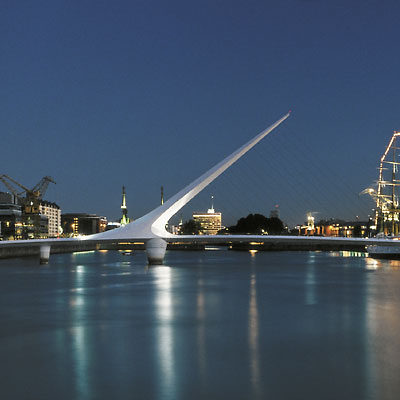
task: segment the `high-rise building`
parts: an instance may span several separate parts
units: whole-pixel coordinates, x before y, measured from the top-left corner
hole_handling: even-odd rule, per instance
[[[213,195],[211,198],[212,202],[211,204],[211,208],[206,211],[208,212],[194,212],[192,215],[192,219],[200,225],[200,229],[199,233],[206,235],[216,235],[222,228],[222,212],[215,212],[213,204]]]
[[[55,203],[46,201],[42,199],[39,208],[41,214],[47,216],[48,220],[48,237],[56,237],[60,235],[61,231],[61,210],[59,206]]]

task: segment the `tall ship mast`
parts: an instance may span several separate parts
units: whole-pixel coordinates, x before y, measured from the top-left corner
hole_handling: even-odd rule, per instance
[[[399,206],[400,190],[399,162],[400,158],[399,148],[396,143],[400,136],[400,132],[395,131],[380,161],[377,192],[373,193],[370,188],[370,194],[376,199],[375,222],[378,233],[383,233],[387,235],[397,236],[400,231],[399,227],[400,223],[400,210]]]

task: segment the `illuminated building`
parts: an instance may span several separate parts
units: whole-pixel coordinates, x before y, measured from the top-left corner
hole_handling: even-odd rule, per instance
[[[11,240],[22,239],[22,207],[19,201],[18,197],[10,193],[0,192],[0,240]]]
[[[371,223],[363,221],[350,221],[332,220],[327,221],[321,221],[315,224],[315,229],[314,234],[320,236],[343,237],[365,237],[369,236],[370,227]]]
[[[200,229],[199,234],[210,235],[216,235],[222,228],[221,224],[222,220],[222,214],[219,212],[215,212],[212,202],[210,210],[209,208],[207,212],[196,212],[192,214],[193,220],[199,224],[201,228]],[[213,201],[213,195],[212,198]]]
[[[130,222],[130,220],[127,214],[128,214],[128,212],[126,204],[126,199],[125,186],[122,186],[122,203],[121,207],[122,213],[122,217],[120,221],[121,226],[124,226]]]
[[[58,235],[59,229],[61,222],[61,212],[59,207],[54,203],[47,202],[42,200],[40,206],[40,213],[36,215],[25,214],[22,209],[21,199],[13,194],[0,192],[0,236],[4,239],[31,239],[37,237],[42,238],[46,238],[50,236],[54,237]]]
[[[55,237],[59,236],[61,229],[61,210],[59,206],[55,203],[42,200],[39,207],[40,214],[45,215],[48,219],[48,237]]]
[[[61,216],[61,222],[63,231],[63,235],[68,237],[72,236],[87,235],[103,232],[106,230],[107,224],[107,218],[93,214],[78,213],[76,214],[72,213],[68,213]]]

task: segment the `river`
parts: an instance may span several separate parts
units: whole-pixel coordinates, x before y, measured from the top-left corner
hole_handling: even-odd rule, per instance
[[[53,255],[48,266],[39,266],[36,258],[0,260],[0,399],[67,399],[272,399],[400,399],[400,263],[395,261],[375,261],[360,253],[314,252],[237,252],[220,250],[216,251],[168,251],[164,266],[147,266],[145,253],[140,251],[131,256],[109,251]]]

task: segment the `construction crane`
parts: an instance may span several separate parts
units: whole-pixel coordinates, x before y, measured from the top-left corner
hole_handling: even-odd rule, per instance
[[[30,189],[7,175],[0,175],[0,179],[10,192],[19,199],[22,204],[24,221],[25,225],[33,227],[33,238],[40,238],[40,207],[41,201],[48,187],[49,183],[57,183],[49,176],[45,176],[31,189]],[[19,189],[15,189],[16,185]],[[21,197],[24,195],[25,193],[25,197]],[[27,233],[25,236],[29,236]]]

